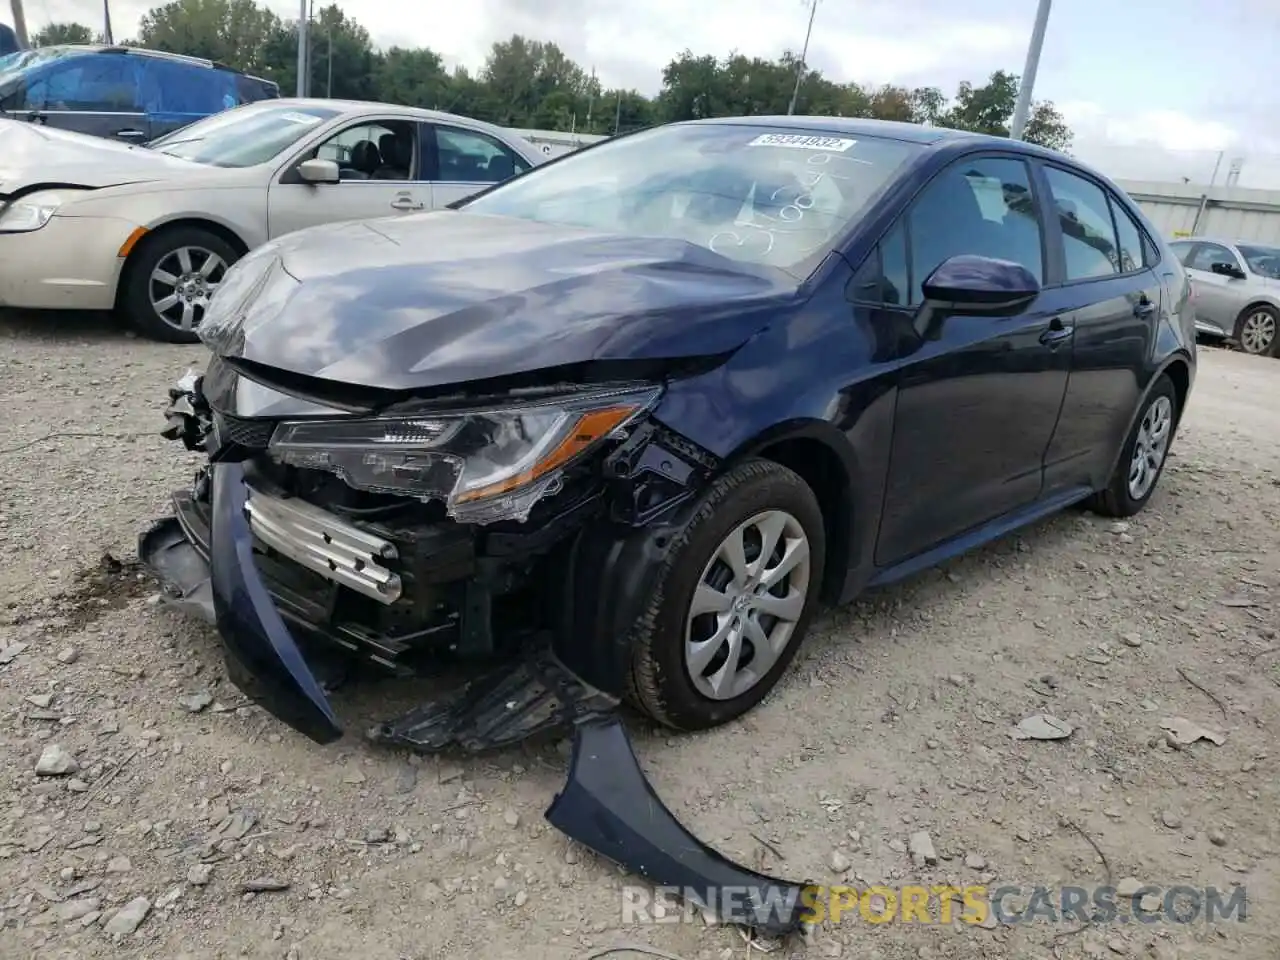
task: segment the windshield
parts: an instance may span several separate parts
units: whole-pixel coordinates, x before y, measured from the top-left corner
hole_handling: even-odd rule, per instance
[[[341,110],[316,106],[267,106],[253,105],[223,112],[193,123],[149,144],[150,149],[186,160],[221,167],[248,167],[269,161],[326,121],[340,115]]]
[[[1238,245],[1238,249],[1253,273],[1266,278],[1280,280],[1280,248],[1249,245]]]
[[[806,275],[829,251],[837,239],[866,211],[869,201],[921,147],[911,143],[873,137],[854,137],[745,124],[691,124],[660,127],[597,146],[535,170],[463,205],[470,212],[573,225],[612,232],[682,239],[735,259]]]

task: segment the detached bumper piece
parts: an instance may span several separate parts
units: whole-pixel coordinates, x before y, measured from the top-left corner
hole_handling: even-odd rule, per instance
[[[535,652],[517,666],[504,668],[463,687],[453,695],[429,703],[391,723],[381,725],[368,732],[372,741],[431,753],[457,749],[468,752],[479,752],[514,745],[538,734],[569,729],[578,718],[616,709],[618,701],[575,680],[546,649]]]
[[[732,863],[693,836],[662,803],[640,767],[616,709],[617,700],[585,684],[559,664],[549,650],[542,648],[525,659],[369,732],[373,741],[429,753],[451,750],[474,752],[504,747],[541,732],[573,728],[573,753],[566,784],[545,812],[547,820],[566,835],[650,882],[674,889],[724,922],[748,927],[774,938],[798,932],[806,905],[805,885],[768,877]],[[331,743],[344,734],[321,686],[275,604],[254,559],[250,496],[241,463],[222,461],[211,465],[211,509],[207,546],[175,517],[162,520],[139,538],[139,554],[162,581],[172,602],[218,627],[231,681],[271,714],[319,743]],[[310,525],[322,517],[305,517]]]
[[[666,808],[641,769],[619,716],[615,713],[584,719],[576,725],[571,765],[565,787],[546,811],[546,820],[569,837],[657,885],[675,889],[724,923],[747,927],[776,938],[799,932],[807,906],[805,892],[809,885],[772,878],[737,865],[701,842]]]

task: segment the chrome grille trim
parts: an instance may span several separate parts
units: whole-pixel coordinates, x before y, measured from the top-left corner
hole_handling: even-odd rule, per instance
[[[397,559],[397,550],[393,543],[360,530],[331,513],[300,500],[275,498],[246,487],[246,511],[251,531],[261,542],[297,563],[335,582],[388,605],[396,601],[403,593],[400,576],[378,561]]]

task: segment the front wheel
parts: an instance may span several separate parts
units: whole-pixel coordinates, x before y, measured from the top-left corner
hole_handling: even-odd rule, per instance
[[[1248,309],[1240,318],[1237,325],[1236,338],[1242,350],[1250,354],[1264,356],[1272,355],[1280,345],[1278,334],[1280,330],[1280,313],[1270,306],[1256,306]]]
[[[812,490],[798,474],[772,461],[754,460],[745,462],[716,480],[702,498],[701,505],[666,557],[653,597],[633,631],[630,700],[659,723],[681,730],[707,729],[730,721],[752,708],[774,687],[796,654],[816,605],[825,563],[825,537],[822,511]]]
[[[121,305],[127,321],[147,338],[173,343],[193,343],[198,341],[197,331],[213,295],[239,254],[228,242],[210,231],[197,227],[179,227],[158,232],[144,240],[129,263]]]
[[[1177,392],[1168,374],[1161,374],[1149,393],[1127,439],[1108,486],[1090,500],[1089,505],[1095,512],[1112,517],[1130,517],[1142,510],[1153,494],[1164,467],[1176,427],[1178,412]]]

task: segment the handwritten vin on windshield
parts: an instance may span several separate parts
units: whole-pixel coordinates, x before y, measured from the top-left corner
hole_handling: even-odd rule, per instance
[[[750,145],[798,146],[802,149],[819,149],[823,151],[809,156],[805,168],[797,174],[797,184],[772,191],[769,205],[776,206],[776,217],[756,211],[751,215],[765,223],[738,223],[734,230],[717,232],[707,244],[712,251],[728,256],[737,255],[764,258],[771,254],[781,234],[795,244],[799,234],[785,227],[797,227],[815,203],[813,191],[823,180],[848,181],[854,179],[834,171],[849,168],[832,164],[871,164],[841,154],[857,141],[847,139],[767,134],[753,140]],[[804,144],[774,143],[778,138],[786,140],[801,140]],[[838,144],[833,147],[819,147],[811,141],[821,141]],[[819,234],[811,246],[823,242]]]

